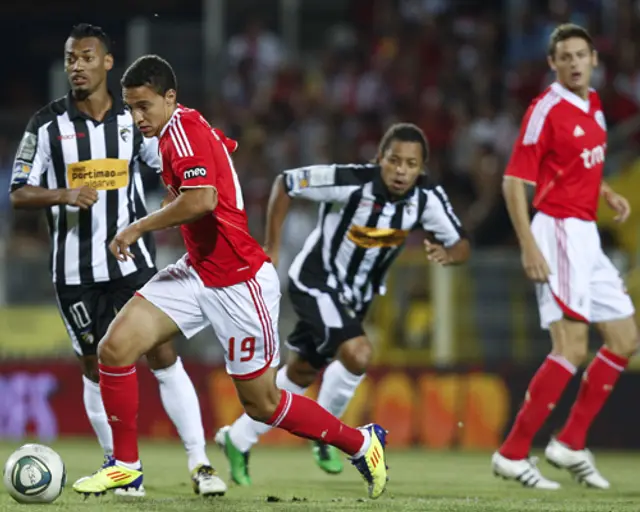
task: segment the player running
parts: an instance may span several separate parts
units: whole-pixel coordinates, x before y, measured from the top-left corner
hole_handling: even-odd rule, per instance
[[[506,172],[503,188],[509,213],[520,243],[523,265],[527,275],[536,285],[542,327],[551,331],[552,351],[533,378],[511,432],[491,460],[495,475],[520,481],[524,486],[542,489],[558,489],[561,485],[543,477],[529,454],[533,438],[544,423],[587,353],[589,324],[594,323],[604,339],[604,345],[585,371],[576,401],[562,430],[546,447],[545,456],[552,465],[569,470],[577,480],[592,487],[607,489],[611,485],[596,469],[593,457],[585,447],[587,432],[637,348],[637,329],[633,318],[634,308],[617,271],[602,249],[596,223],[596,214],[600,195],[617,214],[617,221],[624,222],[631,212],[627,200],[612,191],[602,180],[607,138],[605,121],[598,94],[589,87],[592,71],[598,62],[590,34],[577,25],[565,24],[556,28],[550,39],[548,62],[556,74],[556,82],[532,102],[523,120],[521,132]],[[536,185],[534,206],[538,211],[530,224],[524,183]]]
[[[29,122],[17,154],[11,184],[11,200],[14,207],[21,209],[45,208],[52,240],[52,274],[60,312],[83,370],[84,406],[107,460],[112,460],[113,448],[112,431],[107,419],[99,386],[97,345],[116,313],[155,272],[153,240],[149,237],[139,241],[132,250],[138,257],[135,262],[121,263],[108,251],[108,244],[118,230],[146,214],[139,164],[140,160],[153,168],[160,168],[155,140],[144,141],[119,95],[112,95],[107,87],[107,75],[114,63],[109,38],[100,28],[87,24],[74,26],[65,45],[65,67],[71,89],[67,96],[51,103],[35,114]],[[159,382],[162,402],[185,445],[194,491],[203,495],[224,494],[227,486],[214,473],[205,451],[205,439],[198,399],[193,385],[168,337],[167,343],[151,348],[147,355],[148,363]],[[141,486],[128,493],[138,496],[145,494]]]
[[[362,322],[375,295],[385,293],[384,281],[389,267],[399,254],[410,231],[420,229],[434,234],[439,243],[424,242],[428,260],[446,265],[464,262],[469,256],[469,244],[442,188],[426,185],[425,167],[428,156],[427,140],[419,128],[411,124],[396,124],[389,129],[380,142],[376,164],[320,165],[285,171],[277,177],[273,186],[267,214],[267,254],[277,263],[283,224],[293,197],[320,202],[318,224],[289,269],[289,294],[299,321],[286,342],[291,349],[287,365],[278,371],[277,382],[279,388],[302,395],[326,366],[317,402],[331,413],[340,418],[368,369],[372,356],[373,348],[363,329]],[[251,485],[248,468],[249,450],[271,426],[251,420],[245,413],[230,427],[224,427],[216,435],[216,441],[223,449],[230,464],[232,480],[241,485]],[[326,473],[340,473],[344,467],[337,450],[317,440],[312,446],[314,460]]]
[[[186,108],[176,103],[176,78],[170,65],[159,56],[149,55],[140,58],[129,67],[122,79],[123,95],[141,132],[147,137],[158,136],[162,161],[162,178],[175,199],[166,207],[139,220],[119,233],[109,247],[121,262],[133,257],[129,248],[146,233],[180,225],[188,253],[180,260],[158,273],[118,314],[99,346],[100,385],[114,434],[114,457],[92,476],[80,480],[72,487],[79,493],[100,493],[109,489],[137,487],[142,483],[143,475],[138,453],[136,418],[139,399],[135,363],[141,355],[181,331],[188,339],[210,324],[224,347],[227,371],[233,378],[241,403],[252,418],[286,430],[298,436],[327,442],[347,453],[365,480],[370,498],[378,498],[385,489],[387,480],[385,453],[386,432],[377,424],[355,429],[345,425],[312,400],[277,388],[274,380],[279,359],[278,321],[280,292],[277,274],[267,255],[249,233],[240,185],[230,156],[237,144],[209,126],[197,111]]]

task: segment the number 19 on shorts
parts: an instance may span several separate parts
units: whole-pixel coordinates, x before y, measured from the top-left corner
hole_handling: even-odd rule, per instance
[[[255,337],[247,337],[238,342],[234,336],[228,339],[228,360],[231,362],[237,361],[242,362],[247,362],[252,360],[255,354],[255,345],[256,341]]]

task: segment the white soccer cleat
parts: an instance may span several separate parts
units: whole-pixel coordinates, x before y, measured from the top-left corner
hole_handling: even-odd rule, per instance
[[[561,488],[560,484],[545,478],[537,467],[537,457],[531,457],[526,459],[516,460],[507,459],[498,452],[495,452],[492,457],[492,466],[494,475],[501,477],[506,480],[514,480],[519,482],[525,487],[547,490],[556,490]]]
[[[218,475],[213,467],[206,465],[200,465],[194,469],[191,476],[193,489],[195,493],[205,497],[212,496],[223,496],[227,490],[227,486],[223,480]]]
[[[600,474],[595,465],[594,457],[588,449],[576,450],[571,449],[554,438],[552,438],[545,450],[545,457],[550,464],[558,468],[568,470],[578,482],[582,483],[590,487],[601,489],[610,489],[610,483]]]

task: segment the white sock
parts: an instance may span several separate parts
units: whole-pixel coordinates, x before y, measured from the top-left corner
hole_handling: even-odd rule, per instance
[[[116,465],[118,465],[129,469],[136,470],[141,470],[141,464],[139,459],[138,461],[131,463],[124,462],[117,460],[116,460]]]
[[[323,378],[318,397],[318,403],[334,416],[340,418],[344,413],[357,388],[364,378],[364,374],[359,376],[351,373],[346,368],[339,360],[334,360],[326,369]]]
[[[247,452],[258,442],[258,438],[272,429],[273,427],[267,424],[255,421],[245,413],[237,419],[231,427],[229,433],[231,441],[236,448],[242,452]],[[278,388],[297,394],[304,394],[306,389],[296,384],[289,379],[286,374],[287,366],[285,365],[278,371],[276,379],[276,384]]]
[[[97,436],[100,445],[105,455],[113,455],[113,443],[111,427],[108,422],[100,391],[100,386],[83,375],[83,398],[86,414]]]
[[[359,429],[363,436],[364,437],[363,444],[359,452],[358,452],[352,456],[354,460],[364,456],[369,448],[371,443],[371,435],[369,431],[365,429]]]
[[[176,427],[186,449],[188,458],[188,466],[190,473],[200,464],[211,465],[205,450],[205,436],[202,421],[199,401],[193,384],[185,370],[179,356],[175,364],[167,368],[153,371],[159,383],[161,399],[165,410]]]

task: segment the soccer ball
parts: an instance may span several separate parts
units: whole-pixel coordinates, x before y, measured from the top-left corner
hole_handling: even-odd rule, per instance
[[[4,484],[10,495],[19,503],[51,503],[59,497],[64,487],[66,480],[66,469],[60,456],[52,449],[46,446],[37,444],[26,444],[15,451],[8,459],[4,467],[3,478]]]

